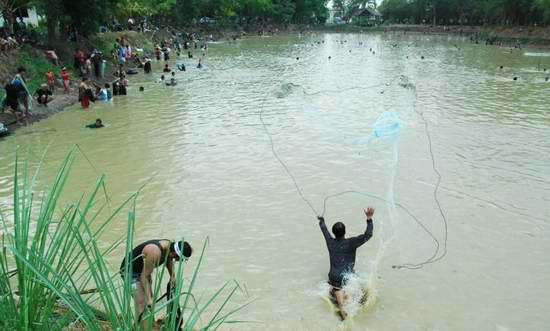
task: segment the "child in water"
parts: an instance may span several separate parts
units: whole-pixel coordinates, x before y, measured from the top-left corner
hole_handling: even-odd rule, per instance
[[[166,84],[167,85],[171,86],[175,86],[177,85],[177,81],[175,77],[175,72],[172,72],[171,74],[172,76],[169,83],[168,81]]]
[[[104,86],[107,94],[107,99],[110,100],[112,99],[112,93],[110,88],[110,84],[108,83],[107,82]]]
[[[120,80],[119,91],[119,95],[126,95],[127,93],[127,88],[129,83],[128,80],[124,74],[123,73]]]
[[[95,123],[87,125],[86,124],[86,128],[94,129],[99,128],[101,128],[105,126],[102,124],[102,120],[98,118],[99,119],[96,119]]]

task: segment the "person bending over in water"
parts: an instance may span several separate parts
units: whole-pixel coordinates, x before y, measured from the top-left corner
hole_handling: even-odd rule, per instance
[[[152,287],[152,274],[154,269],[165,264],[170,277],[171,288],[175,287],[174,261],[187,260],[192,254],[193,250],[188,242],[180,241],[176,242],[165,239],[161,240],[150,240],[142,243],[134,248],[131,252],[131,264],[129,267],[129,274],[132,287],[134,293],[134,297],[137,321],[140,322],[146,307],[150,309],[154,305]],[[120,269],[120,274],[124,280],[126,270],[125,259],[123,259]]]
[[[345,299],[346,297],[342,287],[345,285],[345,274],[354,273],[355,260],[356,256],[356,250],[373,236],[373,222],[372,217],[374,213],[374,208],[368,207],[365,211],[367,227],[364,233],[358,236],[350,238],[345,238],[346,231],[345,226],[342,222],[338,222],[333,225],[332,230],[335,238],[332,237],[327,228],[325,222],[324,217],[318,216],[319,225],[325,239],[329,254],[330,260],[329,283],[331,287],[331,294],[335,297],[339,311],[340,317],[344,320],[348,316],[344,309]]]

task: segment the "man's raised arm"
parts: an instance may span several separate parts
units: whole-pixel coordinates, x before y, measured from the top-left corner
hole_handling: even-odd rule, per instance
[[[372,218],[374,213],[374,208],[368,206],[367,210],[364,210],[365,214],[367,218],[366,223],[367,221],[367,226],[365,232],[362,234],[356,237],[352,238],[354,246],[358,247],[362,245],[370,239],[373,235],[373,222]]]
[[[322,232],[326,242],[327,242],[332,238],[326,226],[325,221],[323,216],[318,216],[319,224],[319,226]]]

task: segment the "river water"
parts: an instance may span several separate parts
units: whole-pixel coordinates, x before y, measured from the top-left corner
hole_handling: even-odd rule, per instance
[[[327,200],[325,217],[330,226],[336,219],[346,222],[348,235],[364,232],[363,207],[375,206],[375,237],[358,250],[356,271],[376,296],[376,303],[353,318],[353,330],[545,330],[550,326],[550,239],[550,116],[548,108],[550,84],[545,82],[550,59],[537,50],[514,50],[476,45],[457,37],[368,34],[317,34],[302,36],[255,37],[231,43],[212,44],[203,69],[196,69],[196,59],[175,60],[188,64],[186,73],[177,72],[179,85],[171,88],[157,83],[163,63],[155,63],[153,75],[132,76],[129,95],[84,111],[77,107],[19,131],[0,142],[0,202],[3,208],[9,207],[15,146],[35,164],[47,148],[38,187],[43,188],[51,181],[58,165],[73,144],[79,144],[93,165],[79,156],[67,189],[76,196],[93,185],[99,172],[107,174],[109,194],[117,203],[146,183],[137,204],[136,240],[184,237],[198,248],[208,235],[210,241],[198,289],[207,293],[226,280],[235,279],[247,288],[248,297],[239,296],[237,302],[256,300],[237,317],[261,323],[233,329],[302,330],[335,330],[341,325],[319,293],[328,271],[328,255],[315,215],[321,213],[325,196],[352,189],[376,196],[347,194]],[[393,122],[391,137],[374,133],[373,123],[385,112]],[[275,151],[290,171],[314,211],[300,197],[292,180],[274,156],[266,129],[272,136]],[[415,271],[391,266],[424,261],[435,253],[442,256],[446,248],[446,256]],[[431,161],[442,177],[437,196],[448,225],[448,239],[445,243],[445,224],[433,194],[438,178]],[[123,218],[109,231],[113,241],[126,229]],[[99,130],[83,129],[100,116],[107,128]],[[115,271],[121,258],[114,255],[111,262]],[[423,227],[436,238],[440,249],[435,252],[436,244]],[[412,212],[417,222],[403,208]]]

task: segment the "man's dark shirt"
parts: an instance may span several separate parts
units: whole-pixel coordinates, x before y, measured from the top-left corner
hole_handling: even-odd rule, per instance
[[[330,262],[329,281],[335,286],[340,287],[345,273],[353,273],[354,269],[356,254],[356,249],[369,240],[373,234],[373,224],[372,220],[368,220],[366,229],[364,233],[356,237],[336,239],[332,237],[327,228],[323,219],[321,219],[319,225],[324,236],[330,256]]]
[[[37,94],[38,98],[42,98],[44,96],[51,96],[52,94],[52,92],[48,89],[45,90],[41,88],[39,88],[35,93]]]
[[[18,102],[18,99],[19,87],[13,84],[10,83],[5,85],[6,95],[6,100],[9,102]]]

